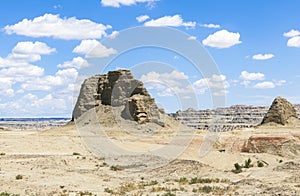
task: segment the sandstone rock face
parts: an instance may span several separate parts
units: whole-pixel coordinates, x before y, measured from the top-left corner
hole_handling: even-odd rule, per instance
[[[269,110],[266,115],[265,115],[261,124],[263,125],[265,124],[276,123],[274,124],[286,125],[293,122],[294,121],[298,121],[298,116],[296,111],[292,104],[290,103],[285,99],[281,97],[277,97],[273,102]]]
[[[149,96],[142,95],[138,94],[134,95],[128,99],[128,101],[126,105],[125,111],[129,113],[129,116],[133,117],[135,121],[139,122],[141,124],[148,122],[155,122],[159,124],[164,123],[160,120],[162,120],[160,113],[164,112],[160,110],[159,109],[155,103],[154,99]]]
[[[300,142],[298,138],[291,135],[285,135],[273,136],[268,135],[264,136],[251,136],[244,144],[241,151],[243,152],[252,153],[267,153],[282,156],[294,156],[299,154],[300,152]]]
[[[149,94],[141,81],[135,79],[131,72],[128,70],[109,71],[108,74],[98,75],[86,79],[82,85],[80,93],[76,104],[73,113],[73,119],[77,119],[84,113],[90,109],[96,107],[100,105],[105,105],[115,107],[120,107],[124,106],[124,111],[122,112],[122,116],[127,119],[131,119],[136,121],[141,124],[149,122],[153,122],[160,123],[160,114],[164,112],[159,110],[154,100]]]

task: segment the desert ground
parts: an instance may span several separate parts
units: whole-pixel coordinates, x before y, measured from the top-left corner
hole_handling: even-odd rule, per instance
[[[218,133],[216,142],[203,154],[198,154],[202,144],[209,141],[209,133],[202,131],[195,131],[190,145],[177,157],[165,164],[159,165],[159,167],[143,168],[139,165],[129,164],[127,159],[125,166],[94,154],[89,151],[88,147],[82,139],[74,123],[61,127],[43,131],[0,129],[0,189],[2,193],[25,195],[204,195],[208,194],[213,195],[300,195],[300,189],[300,146],[300,128],[282,127],[273,128],[267,127],[255,128]],[[137,149],[142,149],[146,146],[150,149],[159,147],[164,143],[163,138],[168,142],[170,138],[159,136],[160,140],[133,139],[126,134],[122,138],[118,132],[118,137],[109,137],[117,143],[121,141],[124,146],[133,146]],[[235,162],[245,167],[250,157],[251,161],[248,168],[242,168],[240,174],[234,167]],[[261,167],[257,167],[259,162]]]

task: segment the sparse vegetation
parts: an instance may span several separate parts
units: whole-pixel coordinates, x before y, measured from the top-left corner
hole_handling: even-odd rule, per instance
[[[283,161],[284,160],[279,160],[279,163],[282,163]]]
[[[2,152],[1,151],[0,156],[3,156],[7,154],[3,152]]]
[[[88,191],[83,191],[85,192],[81,191],[79,193],[80,196],[92,196],[93,194],[92,193]]]
[[[257,161],[257,166],[260,167],[264,167],[264,163],[261,161]]]
[[[81,154],[77,152],[73,152],[73,155],[76,156],[80,155]]]
[[[109,189],[110,188],[105,188],[104,191],[105,192],[113,194],[114,193],[113,190]]]
[[[245,160],[245,163],[244,168],[249,168],[254,166],[250,163],[252,162],[250,158],[247,160]]]
[[[235,163],[234,166],[235,169],[232,170],[232,172],[238,174],[236,173],[240,173],[242,172],[242,168],[248,168],[253,167],[253,164],[251,164],[252,161],[249,157],[246,161],[245,159],[245,165],[240,165],[239,163]]]
[[[124,169],[119,166],[112,166],[111,165],[110,170],[115,171],[119,171]]]
[[[16,180],[20,180],[23,179],[23,176],[19,174],[19,175],[16,176]]]
[[[17,194],[12,194],[5,192],[0,192],[0,196],[20,196]]]
[[[209,193],[213,191],[213,187],[209,186],[202,186],[204,187],[199,187],[199,190],[200,192]]]
[[[242,166],[239,165],[239,163],[235,163],[234,165],[235,169],[233,170],[232,171],[232,172],[238,174],[236,173],[241,173],[242,171]]]
[[[187,184],[188,183],[188,179],[184,177],[181,177],[178,182],[180,183],[178,184]]]

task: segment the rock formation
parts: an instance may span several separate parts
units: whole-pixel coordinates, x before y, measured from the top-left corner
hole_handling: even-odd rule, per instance
[[[237,105],[233,105],[233,106],[214,109],[215,110],[198,110],[188,109],[184,111],[178,111],[172,114],[173,118],[192,128],[203,130],[207,130],[212,128],[212,126],[219,131],[229,131],[237,129],[255,127],[261,123],[264,117],[268,111],[270,107],[268,106],[257,106]],[[297,116],[300,116],[300,104],[296,104],[292,106],[297,110]],[[217,117],[221,119],[219,123],[216,122]]]
[[[266,115],[265,115],[261,124],[263,125],[268,124],[275,124],[284,125],[293,124],[293,123],[298,121],[298,116],[296,111],[292,104],[290,103],[285,99],[281,97],[276,97],[271,106]]]
[[[74,109],[72,118],[75,119],[79,118],[82,114],[93,108],[100,106],[122,107],[122,117],[136,121],[140,124],[143,124],[149,122],[153,122],[158,124],[163,125],[162,121],[160,120],[161,114],[164,112],[158,108],[153,98],[149,94],[141,81],[135,79],[132,74],[129,70],[118,70],[116,71],[111,71],[106,74],[100,75],[96,75],[87,79],[83,82],[77,102]]]

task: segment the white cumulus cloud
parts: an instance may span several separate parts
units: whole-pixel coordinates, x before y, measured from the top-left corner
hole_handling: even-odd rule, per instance
[[[226,76],[221,74],[222,75],[216,75],[214,74],[213,76],[209,78],[205,78],[198,80],[192,84],[197,94],[202,94],[209,89],[213,89],[214,91],[214,95],[217,96],[222,96],[227,93],[229,92],[226,90],[224,90],[230,87],[230,86],[227,80],[226,81]]]
[[[257,55],[253,55],[252,58],[252,59],[257,60],[267,60],[272,58],[275,56],[272,54],[255,54]]]
[[[18,42],[16,46],[14,47],[12,51],[13,53],[26,54],[36,54],[45,55],[50,54],[56,52],[56,50],[55,48],[51,48],[45,43],[37,41],[35,42],[31,42],[27,41],[29,42]]]
[[[74,68],[79,69],[84,67],[88,67],[89,65],[89,64],[86,60],[81,57],[75,57],[71,60],[73,61],[67,61],[62,64],[57,65],[58,68]]]
[[[32,37],[53,37],[53,38],[69,40],[74,39],[80,40],[85,39],[93,39],[100,38],[107,35],[105,30],[112,28],[110,25],[99,24],[87,19],[82,19],[80,20],[74,17],[68,18],[62,18],[58,15],[49,14],[45,14],[45,15],[37,17],[31,20],[26,18],[19,22],[13,25],[8,25],[3,28],[7,34],[15,34],[27,36]]]
[[[190,36],[189,38],[188,36],[188,40],[194,40],[198,39],[194,36]]]
[[[290,47],[295,47],[299,48],[300,46],[300,36],[296,36],[291,38],[290,38],[287,43],[287,46]]]
[[[288,32],[285,32],[283,35],[286,37],[292,37],[299,36],[300,35],[300,31],[293,29]]]
[[[113,54],[116,54],[117,52],[115,49],[111,48],[107,48],[98,41],[93,39],[94,40],[82,40],[80,44],[73,49],[73,53],[82,54],[84,54],[86,58],[96,58],[107,57]]]
[[[153,2],[158,0],[101,0],[101,2],[102,6],[113,7],[119,8],[121,5],[128,6],[134,5],[138,3],[150,3],[148,4],[155,3]]]
[[[205,39],[202,42],[203,45],[208,46],[215,48],[229,48],[235,45],[242,43],[240,40],[240,34],[238,33],[230,32],[226,30],[222,30],[215,32],[216,33],[210,35]]]
[[[109,35],[107,36],[111,39],[115,39],[120,33],[118,31],[114,31]]]
[[[262,73],[256,72],[258,73],[250,73],[246,71],[242,71],[240,75],[240,77],[242,80],[249,81],[259,80],[263,80],[265,79],[265,75]]]
[[[264,89],[275,88],[276,86],[274,83],[269,81],[265,81],[265,82],[258,83],[253,86],[253,88],[260,89]]]
[[[139,22],[143,22],[149,19],[150,17],[147,15],[141,15],[137,17],[136,16],[136,20]]]
[[[178,15],[170,16],[165,16],[157,19],[153,19],[144,23],[145,26],[160,27],[164,26],[177,27],[183,26],[186,27],[195,27],[196,23],[197,22],[184,22],[181,16],[177,14]]]

